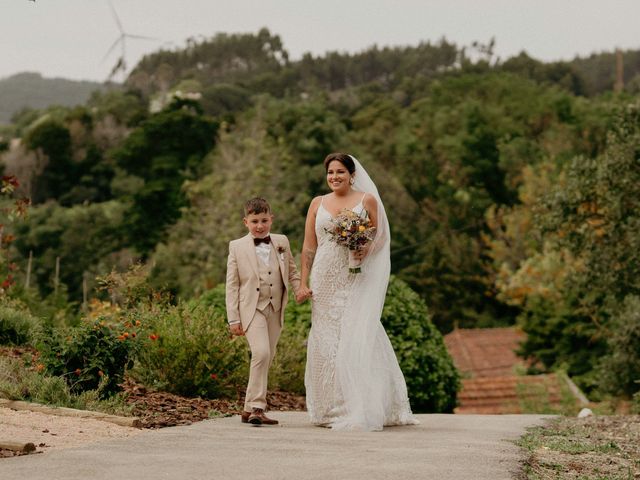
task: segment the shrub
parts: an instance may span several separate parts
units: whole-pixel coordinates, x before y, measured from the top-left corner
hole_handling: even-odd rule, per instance
[[[405,377],[412,409],[417,412],[452,412],[456,404],[456,395],[459,385],[459,375],[445,347],[443,337],[433,324],[425,302],[404,281],[392,276],[389,285],[382,316],[382,322],[388,334]]]
[[[12,304],[9,303],[0,305],[0,344],[11,345],[23,345],[31,343],[34,334],[40,323],[37,319],[26,310]]]
[[[637,392],[640,393],[640,297],[633,295],[629,295],[625,299],[619,314],[612,319],[610,326],[611,333],[608,337],[608,353],[602,358],[599,375],[601,389],[610,394],[630,396]]]
[[[101,383],[97,390],[90,390],[75,394],[71,391],[69,386],[62,377],[46,375],[37,371],[41,366],[37,365],[32,369],[26,368],[22,361],[18,359],[0,357],[0,395],[11,400],[21,400],[38,402],[43,404],[73,408],[102,411],[106,413],[126,415],[130,413],[131,408],[126,405],[126,401],[123,395],[116,395],[106,400],[101,400],[102,392],[106,379]]]
[[[402,281],[392,275],[382,316],[382,322],[388,334],[407,382],[408,391],[412,407],[415,411],[430,412],[451,412],[456,404],[456,394],[459,384],[459,376],[446,349],[442,336],[432,323],[427,307],[422,299]],[[278,346],[278,351],[270,372],[270,389],[278,389],[300,394],[304,394],[304,376],[306,360],[306,343],[311,317],[311,304],[307,302],[299,305],[290,299],[285,314],[285,325]],[[205,306],[220,319],[221,324],[225,329],[224,285],[220,285],[201,296],[198,300],[199,304]],[[242,346],[248,353],[248,348],[242,342]]]
[[[304,382],[307,350],[306,346],[311,320],[311,303],[307,301],[297,305],[291,293],[285,312],[285,324],[277,348],[277,352],[270,373],[270,384],[273,388],[301,395],[305,395],[305,387]]]
[[[305,391],[304,380],[306,357],[306,340],[308,335],[311,313],[311,306],[309,302],[297,305],[291,293],[285,314],[285,324],[277,346],[277,353],[269,372],[269,390],[279,390],[304,395]],[[225,285],[221,284],[213,289],[207,291],[191,304],[200,304],[209,308],[212,314],[226,319],[225,295]],[[249,353],[249,348],[247,344],[245,348]],[[248,352],[245,359],[249,359]],[[248,364],[243,368],[248,369]]]
[[[389,337],[405,377],[412,407],[415,411],[430,412],[451,412],[456,404],[456,393],[459,386],[459,376],[447,351],[441,334],[432,323],[426,304],[405,282],[392,275],[389,285],[381,320]],[[311,318],[311,305],[308,301],[298,306],[291,298],[285,316],[285,327],[278,345],[278,350],[270,374],[270,385],[283,390],[304,395],[304,378],[306,359],[306,344]]]
[[[111,396],[118,391],[126,370],[131,367],[140,343],[139,338],[141,331],[140,327],[125,320],[113,323],[100,317],[94,321],[84,321],[77,327],[62,329],[46,329],[39,337],[37,346],[41,353],[41,359],[48,373],[65,378],[73,394],[100,388],[100,392],[103,397]]]
[[[199,396],[214,398],[236,394],[239,388],[245,385],[247,376],[247,351],[241,338],[231,339],[225,319],[205,302],[194,301],[175,305],[161,305],[141,306],[128,313],[130,321],[139,321],[148,327],[148,334],[138,355],[138,360],[130,375],[149,386],[185,396]]]
[[[632,405],[631,409],[632,413],[640,415],[640,391],[638,391],[633,397]]]
[[[306,343],[309,331],[308,323],[295,315],[305,311],[305,309],[297,309],[292,305],[291,314],[288,306],[285,315],[285,324],[277,346],[277,352],[269,373],[269,381],[270,389],[285,391],[301,395],[305,395],[305,387],[304,382],[306,362]],[[309,312],[305,318],[310,318],[310,303],[304,303],[308,308]]]

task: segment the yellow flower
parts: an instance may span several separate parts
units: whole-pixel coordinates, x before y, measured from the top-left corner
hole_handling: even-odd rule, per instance
[[[360,225],[358,229],[360,232],[364,232],[366,229],[364,225]]]

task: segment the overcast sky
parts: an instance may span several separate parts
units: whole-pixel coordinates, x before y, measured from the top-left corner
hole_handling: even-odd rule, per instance
[[[640,0],[280,0],[111,0],[127,33],[157,38],[157,40],[127,40],[126,60],[130,69],[145,54],[158,49],[182,46],[188,37],[210,37],[219,32],[256,32],[263,26],[280,36],[292,59],[298,59],[305,51],[318,55],[331,50],[357,52],[375,44],[379,46],[414,45],[421,41],[437,42],[442,36],[459,45],[469,45],[474,41],[488,42],[491,37],[496,38],[496,53],[503,59],[524,50],[534,57],[543,60],[569,59],[615,48],[640,49]],[[117,60],[119,50],[102,59],[120,33],[106,0],[0,0],[0,78],[24,71],[37,71],[45,76],[103,81]]]

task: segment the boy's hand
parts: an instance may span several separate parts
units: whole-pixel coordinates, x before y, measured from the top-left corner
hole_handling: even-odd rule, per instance
[[[237,323],[229,326],[231,334],[235,336],[244,336],[244,332],[241,323]]]
[[[308,298],[312,297],[312,292],[309,288],[305,286],[301,286],[295,294],[296,300],[297,303],[301,303],[308,299]]]

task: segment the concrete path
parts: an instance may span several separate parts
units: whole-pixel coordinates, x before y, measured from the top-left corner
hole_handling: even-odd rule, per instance
[[[185,479],[258,480],[290,479],[294,480],[369,479],[501,480],[514,478],[519,469],[520,451],[512,442],[525,432],[526,427],[541,424],[549,417],[537,415],[418,415],[421,425],[388,428],[381,432],[337,432],[309,425],[307,414],[298,412],[272,412],[272,416],[282,421],[278,427],[255,427],[240,423],[239,417],[208,420],[189,426],[150,431],[125,439],[104,441],[79,448],[72,448],[44,454],[0,459],[0,480],[48,479],[55,480]]]

